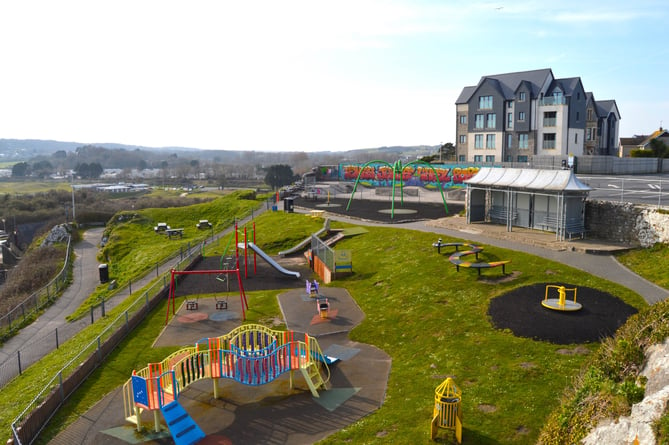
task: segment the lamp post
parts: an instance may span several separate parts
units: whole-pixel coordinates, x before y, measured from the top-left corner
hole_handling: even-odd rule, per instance
[[[72,220],[73,224],[74,224],[76,220],[75,207],[75,202],[74,183],[74,173],[72,173],[72,181],[71,185],[72,191]]]

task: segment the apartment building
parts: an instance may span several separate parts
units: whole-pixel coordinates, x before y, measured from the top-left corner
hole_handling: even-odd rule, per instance
[[[508,162],[527,162],[534,156],[556,156],[561,157],[589,155],[617,155],[619,113],[614,100],[595,101],[593,94],[585,90],[579,77],[555,79],[551,69],[536,70],[495,75],[482,77],[477,85],[464,87],[456,102],[456,150],[458,161],[479,163]]]

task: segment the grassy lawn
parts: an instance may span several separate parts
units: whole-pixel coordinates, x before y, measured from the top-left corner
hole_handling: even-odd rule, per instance
[[[438,255],[431,245],[435,240],[434,234],[388,227],[366,227],[368,233],[346,238],[337,244],[337,249],[352,249],[354,273],[330,285],[347,288],[366,315],[365,321],[350,334],[354,340],[376,345],[392,357],[392,365],[385,403],[378,411],[323,441],[327,444],[342,443],[429,443],[429,427],[433,407],[434,389],[449,375],[462,388],[465,443],[488,444],[534,444],[547,417],[557,408],[566,389],[574,385],[582,367],[591,357],[584,354],[564,354],[580,345],[594,353],[600,344],[558,345],[515,337],[509,332],[495,329],[489,322],[487,311],[490,300],[516,287],[545,282],[562,282],[603,289],[640,309],[646,306],[642,298],[628,289],[562,264],[518,252],[486,246],[482,258],[488,261],[512,259],[509,269],[518,273],[514,280],[492,284],[478,279],[475,270],[457,271],[445,255]],[[58,414],[40,441],[44,444],[63,425],[80,416],[101,397],[127,380],[132,370],[163,358],[170,350],[149,347],[162,330],[165,307],[161,305],[114,353],[105,366],[93,375]],[[218,224],[212,213],[194,206],[184,214],[182,209],[156,209],[128,219],[123,230],[111,231],[110,256],[127,276],[139,273],[144,262],[155,264],[156,255],[163,255],[163,242],[151,230],[155,222],[164,221],[174,227],[202,218]],[[270,255],[290,247],[322,226],[322,222],[294,213],[268,212],[256,218],[257,244]],[[41,375],[32,369],[0,392],[1,424],[8,432],[9,423],[16,416],[17,400],[28,401],[26,387],[39,386]],[[249,294],[248,322],[264,322],[281,315],[276,300],[277,291]],[[226,239],[207,247],[207,255],[222,255]],[[138,252],[137,236],[146,244],[157,243],[145,253]],[[502,272],[490,269],[483,276],[491,276]],[[332,223],[332,227],[351,227],[342,223]],[[58,369],[55,364],[40,369]],[[544,295],[536,295],[538,305]],[[442,236],[444,242],[455,241]]]

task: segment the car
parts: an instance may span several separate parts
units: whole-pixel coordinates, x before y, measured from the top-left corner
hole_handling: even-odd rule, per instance
[[[171,227],[166,223],[160,222],[162,223],[158,223],[157,226],[154,227],[154,231],[157,232],[163,232],[171,229]]]
[[[197,228],[200,229],[208,229],[212,228],[212,224],[207,220],[200,220],[196,225]]]

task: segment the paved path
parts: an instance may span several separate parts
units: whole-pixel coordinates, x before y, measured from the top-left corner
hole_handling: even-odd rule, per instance
[[[512,250],[520,251],[563,263],[617,283],[635,291],[650,304],[669,298],[669,291],[637,275],[616,260],[612,253],[626,248],[623,246],[599,242],[595,240],[564,241],[560,242],[555,241],[555,234],[526,229],[514,228],[512,232],[507,232],[505,226],[490,224],[466,224],[464,217],[449,217],[432,221],[419,221],[392,225],[393,228],[415,230],[464,239],[475,243],[492,245]],[[354,224],[384,226],[388,228],[388,224],[357,220],[340,215],[327,214],[331,220],[345,221]]]

